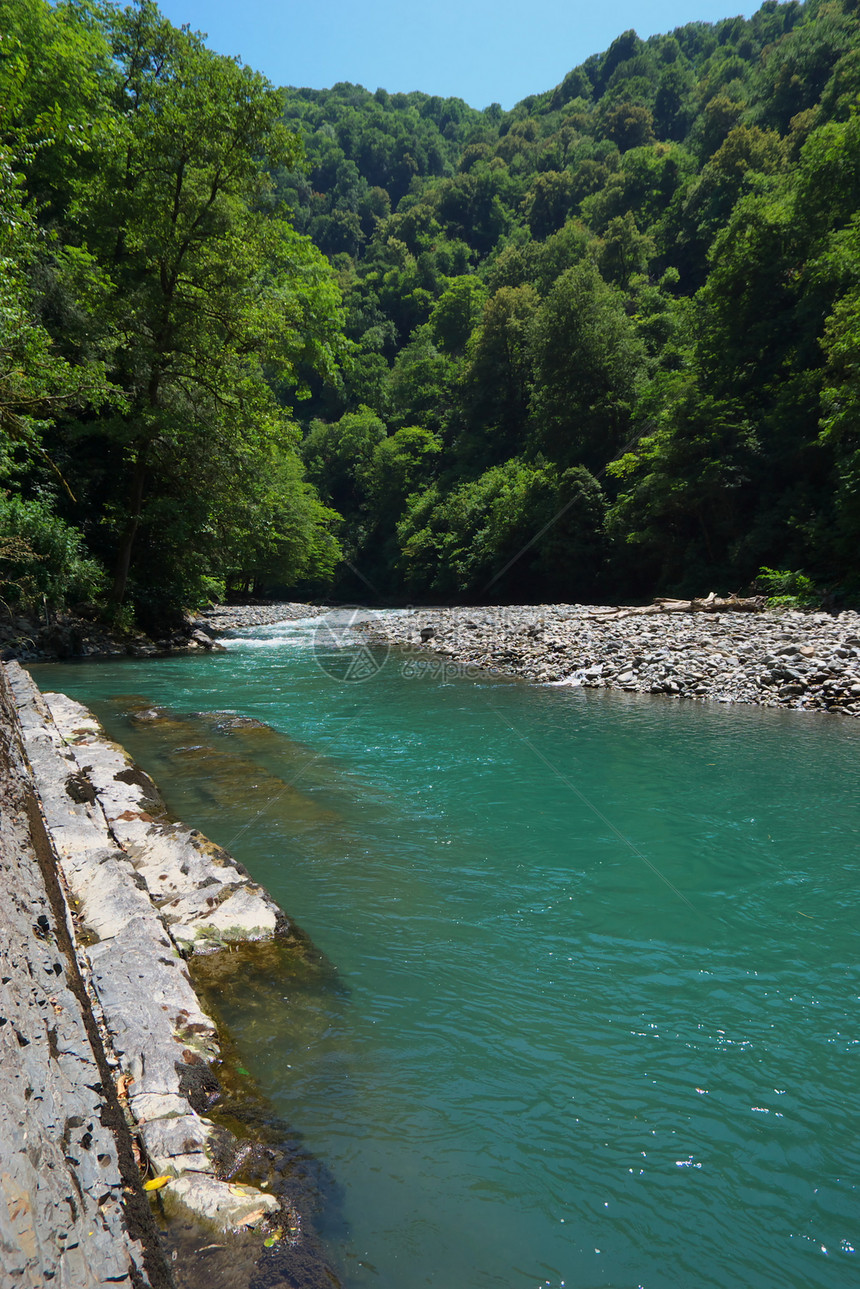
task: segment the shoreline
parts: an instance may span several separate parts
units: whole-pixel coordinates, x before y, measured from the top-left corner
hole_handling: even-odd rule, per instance
[[[354,627],[368,643],[407,651],[413,662],[412,673],[492,675],[538,684],[613,689],[701,701],[715,701],[860,716],[860,610],[845,610],[837,614],[808,610],[764,608],[754,612],[710,611],[667,612],[600,605],[542,604],[497,606],[362,609],[369,619]],[[214,605],[187,619],[184,631],[170,640],[118,639],[99,632],[73,652],[44,647],[37,651],[5,649],[3,659],[46,662],[71,659],[156,658],[224,651],[220,638],[237,631],[340,613],[352,607],[286,601],[237,605]]]
[[[50,1279],[77,1289],[111,1283],[131,1289],[171,1289],[174,1283],[140,1179],[132,1143],[83,975],[60,877],[33,774],[23,752],[21,725],[4,669],[0,668],[0,891],[3,913],[0,941],[0,1094],[4,1108],[0,1120],[0,1247],[4,1282],[38,1289]]]
[[[0,1179],[14,1221],[6,1230],[0,1212],[0,1244],[21,1263],[24,1285],[59,1276],[75,1288],[128,1279],[130,1286],[198,1288],[225,1276],[236,1289],[253,1281],[262,1267],[285,1276],[298,1267],[307,1288],[336,1284],[312,1226],[303,1223],[304,1200],[284,1188],[274,1161],[283,1153],[274,1119],[262,1131],[254,1086],[237,1089],[229,1034],[218,1033],[217,988],[207,1011],[205,978],[227,980],[240,959],[246,972],[276,970],[283,955],[314,956],[313,945],[230,854],[169,815],[155,784],[105,732],[89,710],[63,694],[42,693],[27,672],[14,662],[0,668],[0,762],[12,811],[16,792],[29,802],[25,836],[12,844],[35,849],[48,896],[38,882],[46,914],[26,916],[17,943],[9,926],[0,939],[0,955],[9,960],[0,1042],[12,1035],[33,1053],[21,1058],[14,1043],[4,1046],[3,1102],[15,1112],[0,1117],[0,1146],[12,1169]],[[72,1071],[59,1092],[51,1086],[58,1039],[43,1034],[45,1001],[28,984],[44,954],[42,942],[54,939],[66,955],[80,1013]],[[50,1247],[29,1235],[25,1216],[45,1209],[38,1176],[27,1171],[15,1134],[62,1152],[70,1179],[60,1181],[85,1200],[83,1223],[104,1233],[105,1254],[88,1270],[79,1267],[71,1250],[86,1250],[59,1197],[51,1195],[41,1219]],[[47,1005],[59,1016],[71,1008],[60,962],[49,973]],[[22,857],[16,866],[0,862],[0,892],[4,908],[15,908]],[[143,1243],[122,1236],[122,1212],[134,1212]],[[67,1141],[71,1127],[90,1121],[75,1150]],[[16,1104],[24,1071],[36,1095]],[[227,1092],[227,1124],[218,1120],[222,1092]],[[6,1027],[10,1007],[16,1008],[14,1026]],[[194,961],[206,958],[206,971],[195,970]],[[198,1268],[199,1250],[210,1250]]]
[[[785,608],[740,612],[728,610],[657,611],[598,605],[545,604],[471,607],[450,606],[361,610],[371,619],[354,627],[368,643],[404,651],[409,656],[412,675],[493,675],[536,684],[619,690],[681,699],[761,706],[860,717],[860,611],[846,609],[838,614]],[[342,608],[291,602],[264,606],[214,606],[196,619],[217,637],[238,630],[343,612]]]
[[[78,659],[157,658],[222,650],[216,635],[230,628],[236,614],[237,625],[259,626],[327,612],[329,607],[288,601],[230,606],[214,606],[186,616],[183,625],[162,636],[152,637],[138,631],[127,633],[114,632],[99,622],[67,612],[57,613],[47,622],[38,616],[12,616],[0,620],[0,663],[13,662],[25,663],[74,660]]]
[[[554,604],[533,606],[422,608],[394,614],[379,610],[363,629],[369,642],[409,651],[415,661],[437,659],[445,674],[486,674],[519,679],[536,684],[612,689],[692,700],[786,708],[860,717],[860,612],[848,610],[837,615],[789,609],[764,609],[758,612],[706,611],[644,612],[600,606]]]

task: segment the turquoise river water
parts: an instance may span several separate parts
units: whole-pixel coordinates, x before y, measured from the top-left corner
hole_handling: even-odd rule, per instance
[[[603,1289],[831,1289],[860,1283],[860,983],[858,943],[860,725],[836,718],[432,674],[393,656],[362,683],[333,679],[314,656],[311,624],[253,631],[216,656],[33,667],[37,682],[86,701],[159,783],[173,811],[233,851],[315,941],[334,967],[315,987],[280,988],[264,1000],[236,991],[227,1015],[244,1066],[333,1177],[340,1200],[325,1239],[346,1289]],[[136,722],[127,714],[142,702],[169,707],[169,720]],[[271,728],[235,727],[212,711],[254,716]]]

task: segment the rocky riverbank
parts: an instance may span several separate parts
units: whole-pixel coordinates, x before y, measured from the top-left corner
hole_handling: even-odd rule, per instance
[[[271,625],[278,622],[289,621],[321,616],[331,611],[331,606],[296,602],[274,602],[266,604],[217,605],[202,611],[192,620],[195,628],[211,632],[217,635],[230,633],[236,630]]]
[[[372,619],[361,627],[375,642],[411,651],[439,668],[467,670],[520,678],[534,683],[580,685],[685,698],[860,715],[860,613],[848,610],[838,614],[769,608],[756,612],[709,611],[644,613],[614,606],[552,605],[366,611]],[[6,625],[0,649],[26,660],[66,657],[156,656],[220,650],[219,638],[241,630],[341,612],[327,605],[289,602],[213,606],[188,619],[182,631],[160,640],[135,637],[123,640],[93,629],[79,639],[80,624],[69,622],[27,637],[25,620]],[[20,631],[11,648],[9,631]]]
[[[194,992],[186,961],[201,953],[213,961],[240,953],[246,970],[254,971],[253,948],[307,954],[308,942],[234,858],[197,832],[171,819],[153,782],[109,739],[88,709],[60,694],[41,694],[28,674],[14,662],[0,669],[0,770],[7,772],[6,799],[20,819],[0,814],[6,858],[0,866],[0,905],[12,915],[0,929],[0,955],[7,967],[0,995],[0,1102],[0,1198],[6,1199],[10,1223],[0,1207],[0,1266],[19,1268],[12,1283],[41,1286],[52,1278],[75,1288],[113,1283],[171,1285],[144,1191],[148,1177],[161,1214],[193,1233],[183,1238],[189,1256],[206,1246],[206,1273],[174,1266],[177,1285],[224,1284],[236,1289],[251,1282],[262,1259],[280,1282],[314,1286],[335,1284],[311,1229],[305,1232],[293,1185],[271,1172],[277,1146],[235,1131],[241,1116],[231,1107],[230,1128],[210,1116],[220,1097],[221,1040],[216,1025]],[[41,840],[41,886],[24,846],[24,806]],[[144,1243],[126,1238],[127,1212],[136,1202]],[[78,998],[70,998],[66,975],[78,981]],[[57,1171],[43,1186],[40,1162]],[[56,961],[55,940],[69,961]],[[42,888],[53,883],[53,905]],[[87,1225],[86,1244],[77,1227]]]
[[[575,685],[729,703],[745,703],[860,716],[860,612],[832,614],[782,609],[757,612],[656,612],[648,614],[603,606],[543,605],[498,607],[421,609],[395,614],[380,612],[366,629],[372,640],[409,651],[414,659],[437,659],[439,667],[521,678],[535,683]]]
[[[152,657],[220,650],[216,636],[243,627],[264,626],[277,622],[326,613],[326,607],[290,602],[216,606],[186,617],[180,625],[165,634],[149,636],[141,632],[112,630],[93,615],[88,617],[68,612],[42,615],[15,615],[5,611],[0,614],[0,661],[33,662],[79,658]]]
[[[174,1284],[141,1183],[133,1146],[79,964],[58,871],[22,745],[15,703],[0,669],[0,909],[0,1284],[42,1289],[50,1283],[81,1289],[109,1284],[137,1289],[167,1289]]]
[[[199,629],[196,624],[184,623],[166,635],[154,639],[140,632],[112,630],[94,616],[87,617],[67,612],[46,615],[22,615],[0,614],[0,661],[30,662],[82,658],[135,656],[140,657],[165,655],[180,652],[192,652],[213,647],[212,636],[206,632],[195,634]]]

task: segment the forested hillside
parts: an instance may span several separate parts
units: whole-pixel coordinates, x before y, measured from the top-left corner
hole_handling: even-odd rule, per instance
[[[0,541],[20,587],[41,587],[55,545],[66,543],[80,585],[62,590],[142,605],[187,602],[224,583],[331,587],[343,597],[590,600],[746,588],[762,566],[800,571],[839,599],[860,594],[860,20],[855,0],[767,1],[752,18],[692,24],[644,42],[628,31],[553,87],[505,112],[421,93],[395,94],[348,85],[278,94],[256,76],[167,25],[148,2],[129,10],[5,0],[14,21],[0,63],[4,283],[0,414],[6,437]]]
[[[347,520],[342,536],[352,563],[383,590],[414,595],[573,598],[744,587],[762,565],[802,569],[822,585],[855,588],[860,517],[857,399],[860,155],[858,14],[853,0],[779,4],[769,0],[751,19],[691,25],[642,42],[632,30],[567,75],[560,85],[503,113],[497,106],[478,114],[459,101],[338,86],[327,92],[290,92],[286,118],[304,139],[310,169],[277,178],[297,222],[327,254],[338,271],[357,357],[338,392],[319,389],[304,451],[310,477]]]

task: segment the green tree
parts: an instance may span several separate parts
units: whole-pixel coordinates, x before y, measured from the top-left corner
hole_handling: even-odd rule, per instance
[[[711,243],[730,218],[734,206],[742,195],[754,192],[757,177],[777,174],[785,164],[785,148],[783,142],[775,132],[747,126],[739,126],[731,130],[724,141],[688,188],[683,200],[683,213],[686,239],[697,243],[698,254],[703,265]]]
[[[458,459],[469,468],[482,469],[506,460],[524,445],[532,369],[530,345],[531,324],[539,305],[539,296],[532,285],[526,285],[500,287],[486,303],[481,324],[470,346],[462,379],[462,404],[467,425],[457,443]]]
[[[391,523],[398,517],[407,498],[421,487],[427,486],[429,476],[442,449],[441,438],[422,427],[412,426],[403,428],[378,443],[362,473],[362,480],[366,493],[368,510],[376,523],[383,519]]]
[[[112,147],[103,148],[97,172],[79,184],[74,203],[75,231],[96,255],[113,286],[104,308],[116,337],[111,374],[124,395],[115,415],[86,427],[119,449],[126,490],[110,511],[117,543],[111,600],[118,605],[125,598],[136,539],[148,507],[177,477],[201,468],[211,454],[241,459],[265,453],[272,442],[288,451],[296,436],[265,378],[267,374],[302,389],[308,371],[333,372],[340,322],[338,291],[321,255],[281,217],[260,209],[270,184],[261,161],[291,164],[299,158],[298,145],[281,124],[282,96],[257,74],[206,49],[200,38],[165,21],[150,0],[142,0],[132,8],[109,12],[107,22],[117,74]]]
[[[755,476],[759,447],[753,426],[738,401],[714,399],[698,388],[688,373],[679,373],[663,380],[662,407],[653,432],[641,438],[633,450],[607,466],[608,475],[620,481],[621,491],[610,513],[609,526],[614,538],[626,547],[631,582],[657,583],[668,589],[695,593],[703,582],[727,573],[740,580],[750,579],[756,559],[744,550],[744,535],[750,524],[750,485]]]
[[[387,437],[386,425],[369,407],[361,406],[357,411],[344,414],[337,422],[327,423],[320,420],[313,421],[302,448],[308,476],[318,489],[323,500],[344,516],[353,517],[363,503],[365,495],[365,479],[377,448]]]
[[[465,275],[450,280],[434,306],[429,319],[430,332],[436,344],[449,353],[462,353],[481,315],[487,296],[487,290],[483,283],[472,275]]]
[[[40,233],[31,207],[25,201],[22,176],[15,173],[9,154],[0,150],[0,479],[9,474],[16,459],[19,466],[29,458],[45,460],[55,474],[59,474],[43,446],[43,431],[65,408],[100,403],[107,395],[103,364],[96,361],[70,362],[57,350],[48,331],[37,318],[32,276],[46,254],[46,240]]]
[[[108,46],[90,5],[59,3],[53,7],[44,0],[8,0],[4,3],[0,50],[0,478],[8,469],[14,452],[19,463],[35,453],[56,474],[42,444],[41,433],[65,408],[103,401],[106,391],[103,365],[83,344],[67,311],[58,344],[40,315],[40,298],[49,290],[69,301],[91,289],[96,275],[87,252],[66,250],[44,225],[68,199],[69,175],[89,159],[105,125],[110,58]]]
[[[604,559],[604,503],[597,481],[582,467],[560,472],[554,467],[513,458],[484,472],[476,480],[460,484],[445,492],[438,484],[411,498],[397,532],[401,545],[401,564],[408,588],[421,593],[435,592],[455,596],[474,594],[496,598],[535,597],[552,588],[552,594],[589,595],[598,583]]]
[[[27,499],[0,491],[0,584],[3,605],[21,610],[41,609],[44,602],[54,609],[72,600],[88,600],[98,595],[104,587],[104,572],[99,563],[88,556],[82,534],[57,516],[48,498]]]
[[[847,566],[857,591],[859,578],[856,569],[856,556],[860,539],[860,281],[839,300],[827,321],[823,345],[827,364],[822,400],[821,440],[833,454],[835,481],[834,495],[835,527],[819,535],[822,546],[830,549],[839,565]],[[854,223],[855,244],[860,230]],[[860,277],[860,257],[856,265]]]
[[[622,102],[611,107],[607,113],[604,127],[607,138],[616,144],[621,152],[625,152],[629,149],[644,146],[654,142],[654,125],[652,113],[648,108],[640,104]]]
[[[116,75],[99,5],[92,0],[59,0],[55,5],[43,0],[3,0],[0,54],[0,144],[9,149],[26,175],[29,194],[40,203],[42,222],[65,217],[77,175],[93,172],[112,129],[111,91]]]
[[[294,452],[273,448],[266,458],[257,463],[256,478],[244,480],[242,490],[223,493],[214,526],[217,534],[217,561],[210,561],[211,570],[221,575],[228,587],[245,591],[305,584],[331,583],[343,552],[334,532],[342,520],[337,512],[322,505],[313,485],[304,479],[300,460]]]
[[[551,170],[541,174],[536,178],[534,186],[525,199],[526,215],[532,235],[537,239],[543,239],[563,226],[574,204],[574,179],[569,171],[558,172]]]
[[[437,432],[448,422],[457,371],[457,360],[435,346],[428,327],[419,327],[411,340],[398,354],[391,371],[389,383],[389,392],[392,408],[392,419],[405,425],[417,423]]]
[[[552,460],[565,466],[581,463],[593,468],[608,461],[630,436],[633,406],[644,368],[644,349],[625,311],[621,292],[606,283],[592,263],[585,261],[561,275],[536,314],[531,331],[531,347],[535,376],[530,408],[534,444]]]
[[[611,220],[599,244],[598,261],[601,273],[605,280],[622,287],[628,287],[633,274],[644,274],[655,249],[653,238],[639,232],[634,215],[629,211],[623,216],[619,216]]]

